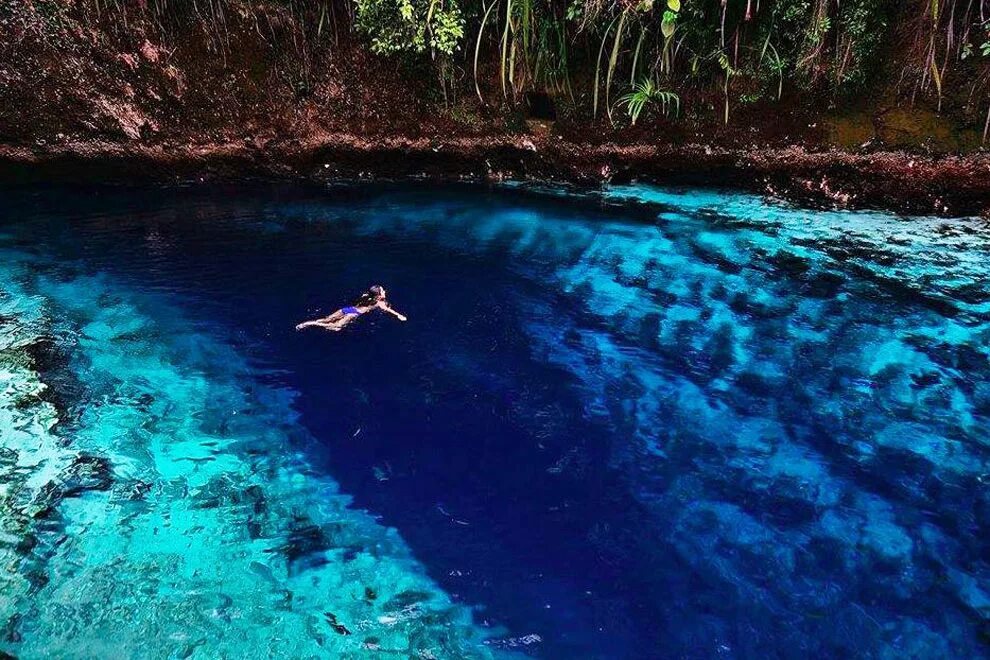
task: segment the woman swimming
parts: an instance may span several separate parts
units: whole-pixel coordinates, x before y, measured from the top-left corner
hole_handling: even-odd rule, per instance
[[[309,327],[319,327],[333,331],[339,331],[358,317],[375,309],[382,309],[402,321],[406,321],[407,317],[393,309],[387,300],[385,288],[376,284],[357,299],[352,306],[343,307],[332,314],[326,317],[301,323],[296,326],[296,331]]]

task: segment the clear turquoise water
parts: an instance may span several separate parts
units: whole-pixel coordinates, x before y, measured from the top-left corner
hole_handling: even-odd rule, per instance
[[[794,209],[737,193],[629,187],[586,196],[423,186],[407,188],[24,189],[4,191],[0,212],[0,551],[0,648],[21,657],[615,657],[974,657],[987,655],[990,636],[990,553],[984,531],[990,521],[990,297],[990,242],[984,222]],[[387,285],[409,323],[367,317],[341,334],[295,333],[294,322],[334,309],[377,280]]]

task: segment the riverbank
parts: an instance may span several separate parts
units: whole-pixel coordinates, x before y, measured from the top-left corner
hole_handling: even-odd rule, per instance
[[[990,215],[990,153],[982,145],[983,107],[964,86],[947,86],[942,96],[910,94],[881,76],[859,95],[842,97],[783,78],[764,90],[758,77],[737,83],[733,96],[706,77],[677,88],[676,113],[653,102],[633,121],[621,100],[622,87],[600,89],[592,51],[582,52],[573,66],[566,91],[546,85],[511,90],[502,83],[498,59],[490,51],[471,61],[466,52],[451,61],[453,74],[441,81],[432,65],[408,56],[374,54],[350,24],[350,4],[328,5],[332,14],[315,23],[280,3],[229,1],[219,16],[157,14],[144,5],[100,11],[99,3],[13,2],[0,11],[0,181],[200,180],[253,178],[329,179],[402,178],[559,181],[588,186],[639,179],[657,183],[729,186],[802,203],[853,208],[871,207],[917,213]],[[893,49],[890,56],[905,66],[911,59]]]
[[[315,132],[302,135],[247,136],[239,140],[193,144],[167,141],[151,145],[98,141],[73,141],[33,148],[0,145],[0,181],[72,180],[227,180],[259,177],[318,180],[418,178],[432,180],[502,181],[511,179],[561,182],[587,186],[641,180],[665,184],[693,184],[731,186],[803,203],[848,208],[878,208],[943,215],[990,214],[990,154],[928,156],[902,151],[850,151],[791,146],[737,148],[696,143],[678,145],[659,142],[653,144],[581,143],[550,134],[433,137],[361,136],[351,133]]]

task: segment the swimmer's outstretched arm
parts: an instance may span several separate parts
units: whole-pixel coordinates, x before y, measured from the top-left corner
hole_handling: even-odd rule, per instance
[[[397,318],[401,321],[406,321],[407,317],[395,310],[388,304],[381,305],[380,307],[385,311],[391,314]]]

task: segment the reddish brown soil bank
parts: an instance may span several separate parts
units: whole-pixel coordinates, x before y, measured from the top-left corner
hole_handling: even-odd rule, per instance
[[[216,144],[165,143],[152,146],[106,142],[73,142],[42,148],[0,146],[0,180],[106,180],[147,179],[158,180],[266,177],[319,179],[420,177],[438,180],[466,179],[475,180],[531,179],[597,185],[606,180],[618,182],[640,180],[672,184],[728,185],[810,203],[850,207],[878,207],[925,213],[990,214],[990,156],[983,154],[932,157],[900,152],[851,153],[837,150],[817,151],[795,146],[747,150],[699,145],[630,145],[577,143],[552,136],[509,136],[445,138],[362,137],[341,133],[320,133],[299,138],[246,139]]]

